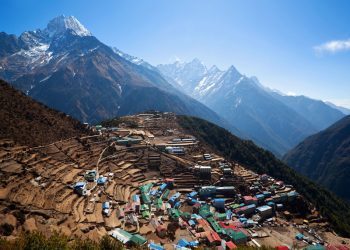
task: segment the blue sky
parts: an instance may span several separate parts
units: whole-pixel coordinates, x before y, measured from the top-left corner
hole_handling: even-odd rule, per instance
[[[0,0],[2,12],[0,16],[0,30],[9,33],[19,34],[23,31],[38,28],[44,28],[49,20],[60,14],[73,15],[96,36],[103,42],[116,47],[128,53],[142,58],[153,64],[167,63],[179,58],[185,62],[197,57],[210,67],[213,63],[223,69],[233,65],[241,72],[249,76],[256,76],[266,86],[280,90],[286,93],[304,94],[311,97],[330,101],[350,108],[350,14],[350,1],[300,0],[244,0],[240,1],[228,0],[126,0],[122,1],[114,0],[21,0]]]

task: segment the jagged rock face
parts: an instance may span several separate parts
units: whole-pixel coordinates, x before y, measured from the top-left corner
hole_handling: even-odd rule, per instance
[[[184,114],[190,114],[205,118],[224,126],[229,127],[218,115],[197,101],[183,94],[166,81],[161,75],[156,68],[145,62],[103,44],[74,17],[59,16],[50,21],[45,29],[25,32],[18,37],[1,32],[0,39],[0,78],[6,79],[18,89],[49,106],[64,112],[82,121],[95,123],[116,116],[139,112],[149,109],[158,109],[162,111],[172,111]]]
[[[306,97],[298,97],[282,95],[263,86],[259,82],[256,77],[248,77],[242,74],[233,66],[230,67],[225,71],[219,69],[214,65],[209,69],[197,59],[188,63],[180,62],[176,62],[172,64],[158,65],[158,68],[161,72],[172,84],[208,106],[237,128],[248,138],[253,140],[259,145],[272,151],[277,155],[281,156],[290,149],[306,137],[323,129],[344,116],[341,112],[320,101],[311,99]]]

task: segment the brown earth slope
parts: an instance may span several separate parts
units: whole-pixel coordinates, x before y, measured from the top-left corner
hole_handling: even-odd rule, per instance
[[[81,123],[65,114],[49,108],[44,105],[33,100],[29,97],[13,88],[4,81],[0,80],[0,138],[6,138],[11,139],[20,144],[30,146],[37,146],[50,143],[67,138],[80,135],[87,132]]]

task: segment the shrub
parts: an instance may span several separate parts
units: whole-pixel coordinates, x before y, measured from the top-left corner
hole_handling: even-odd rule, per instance
[[[0,228],[0,235],[9,236],[11,235],[14,229],[14,228],[11,224],[5,223],[1,225]]]

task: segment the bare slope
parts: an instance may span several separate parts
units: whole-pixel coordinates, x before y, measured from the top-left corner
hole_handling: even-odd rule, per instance
[[[46,144],[63,139],[79,135],[85,132],[84,127],[81,123],[65,114],[49,108],[35,101],[13,88],[4,81],[0,80],[0,138],[9,138],[23,145],[34,146]]]

